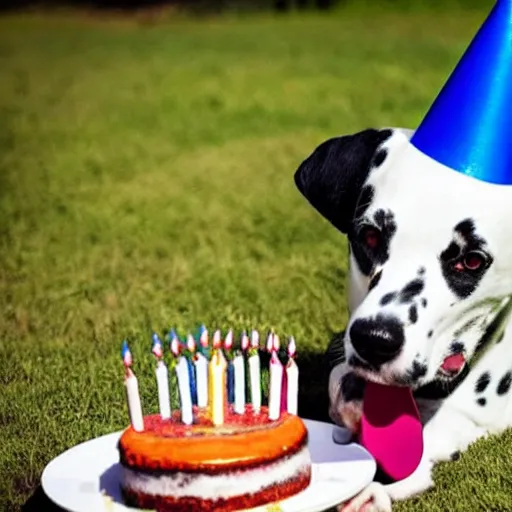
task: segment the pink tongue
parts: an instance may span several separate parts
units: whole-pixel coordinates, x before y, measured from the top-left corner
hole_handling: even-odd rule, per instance
[[[381,469],[391,478],[397,481],[406,478],[418,467],[423,451],[423,443],[422,426],[417,407],[410,388],[402,387],[386,386],[370,382],[367,382],[364,396],[360,438],[360,442],[372,455]]]

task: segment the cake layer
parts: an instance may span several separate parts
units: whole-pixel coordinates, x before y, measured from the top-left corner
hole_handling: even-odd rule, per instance
[[[134,470],[124,467],[122,469],[122,476],[123,488],[135,492],[150,495],[172,496],[176,498],[196,498],[207,500],[227,499],[246,494],[255,494],[263,488],[279,485],[288,480],[309,474],[311,469],[311,461],[308,449],[305,447],[295,454],[277,461],[252,469],[232,471],[228,473],[224,472],[215,475],[199,473],[194,474],[179,472],[163,474],[157,474]]]
[[[311,479],[311,468],[294,477],[276,484],[271,484],[266,487],[261,487],[252,494],[239,494],[231,497],[205,498],[189,496],[178,497],[171,495],[156,495],[130,489],[122,489],[123,498],[128,506],[133,506],[138,508],[154,510],[158,512],[231,512],[254,508],[283,500],[297,494],[309,486]]]
[[[212,474],[256,467],[292,455],[301,450],[307,442],[307,430],[303,422],[297,416],[283,413],[278,421],[269,421],[268,416],[268,409],[264,406],[259,413],[254,413],[248,405],[245,415],[237,415],[230,409],[226,409],[224,426],[213,426],[205,413],[200,410],[195,410],[195,424],[188,426],[181,423],[178,416],[168,420],[162,420],[159,415],[144,417],[144,432],[135,432],[132,427],[127,428],[121,437],[118,446],[122,465],[128,468],[148,472],[169,472],[169,471]]]

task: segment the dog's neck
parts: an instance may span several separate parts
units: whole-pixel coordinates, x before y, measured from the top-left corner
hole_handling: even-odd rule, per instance
[[[415,390],[414,396],[418,398],[433,399],[443,399],[450,395],[463,382],[470,372],[488,351],[495,345],[501,342],[504,336],[506,328],[511,319],[512,313],[512,296],[504,300],[495,318],[488,327],[479,341],[472,357],[466,364],[460,374],[451,381],[435,380]]]

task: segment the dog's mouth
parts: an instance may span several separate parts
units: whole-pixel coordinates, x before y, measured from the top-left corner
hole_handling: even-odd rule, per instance
[[[437,373],[437,377],[446,380],[450,380],[458,376],[462,371],[466,363],[466,359],[462,353],[457,353],[449,356],[444,359]]]
[[[351,366],[355,373],[367,380],[386,385],[410,387],[414,389],[425,385],[424,376],[426,370],[420,371],[421,365],[414,364],[413,367],[403,374],[398,375],[392,372],[384,372],[380,369],[374,368],[370,365],[356,356],[352,356],[349,361],[349,366]],[[453,380],[459,376],[464,369],[466,362],[465,356],[461,353],[454,353],[444,358],[436,373],[435,379],[447,382]]]

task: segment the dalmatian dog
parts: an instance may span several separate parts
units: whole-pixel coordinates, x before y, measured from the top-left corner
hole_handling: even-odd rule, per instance
[[[512,188],[484,182],[449,169],[418,150],[410,142],[412,130],[394,129],[368,129],[354,134],[332,138],[320,144],[295,172],[295,182],[300,192],[314,208],[349,239],[349,319],[345,332],[331,343],[326,354],[331,364],[328,388],[331,420],[357,434],[360,421],[364,388],[367,381],[411,387],[423,422],[424,450],[420,464],[409,477],[396,482],[374,481],[354,499],[339,508],[344,511],[388,512],[395,500],[406,499],[433,487],[432,468],[437,461],[453,460],[473,442],[490,434],[500,433],[512,424],[512,330],[508,323],[512,302],[512,244],[508,234],[509,220],[512,216]]]

